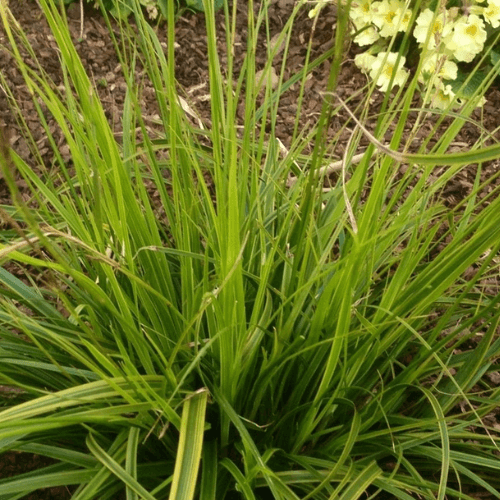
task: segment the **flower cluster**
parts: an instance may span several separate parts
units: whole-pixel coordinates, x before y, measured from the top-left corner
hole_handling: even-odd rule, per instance
[[[418,79],[433,95],[431,102],[432,106],[444,109],[456,100],[451,83],[457,78],[458,70],[457,62],[470,62],[483,50],[487,35],[487,25],[496,28],[500,26],[500,0],[468,0],[467,9],[438,7],[434,11],[427,7],[416,15],[415,26],[413,35],[421,51],[421,71]],[[349,14],[353,28],[354,42],[360,46],[370,46],[368,51],[356,56],[355,64],[373,79],[380,90],[385,91],[395,85],[403,85],[408,77],[408,71],[404,66],[407,59],[396,52],[387,51],[390,40],[399,33],[407,31],[414,14],[408,3],[401,0],[352,0]]]

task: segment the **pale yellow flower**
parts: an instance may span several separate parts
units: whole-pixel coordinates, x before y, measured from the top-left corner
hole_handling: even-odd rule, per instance
[[[487,37],[484,21],[475,14],[471,14],[467,17],[464,17],[456,21],[454,26],[453,33],[449,40],[445,40],[446,48],[453,53],[454,57],[459,61],[470,62],[474,59],[474,57],[482,51]]]
[[[405,83],[409,73],[403,68],[407,58],[401,56],[397,65],[395,64],[398,57],[398,53],[392,53],[380,52],[375,59],[372,64],[370,72],[370,77],[374,80],[382,92],[388,90],[391,79],[393,77],[392,86],[397,85],[401,86]]]
[[[494,28],[500,27],[500,0],[488,0],[488,6],[483,9],[482,14],[485,20]]]
[[[424,44],[427,38],[429,30],[431,33],[429,37],[427,48],[434,49],[442,40],[451,34],[453,27],[453,23],[448,17],[446,12],[441,12],[435,15],[433,11],[428,8],[422,11],[416,20],[416,26],[413,34],[419,44]]]
[[[368,26],[363,29],[359,34],[354,37],[353,41],[359,46],[372,45],[380,38],[379,32],[372,26]]]
[[[411,17],[411,11],[405,7],[404,2],[397,0],[384,0],[374,3],[372,7],[374,14],[372,22],[379,28],[380,37],[392,37],[399,31],[404,31],[408,28],[408,24]]]
[[[365,73],[369,73],[371,71],[373,64],[376,59],[376,57],[368,53],[360,53],[362,54],[357,54],[354,59],[354,61],[355,65]]]
[[[455,94],[452,89],[451,85],[439,85],[436,89],[436,91],[431,100],[431,107],[445,110],[447,108],[454,102],[455,98]]]
[[[425,58],[422,65],[422,73],[433,76],[434,75],[441,79],[450,80],[454,80],[457,78],[458,70],[457,64],[450,60],[446,55],[433,52],[428,55]]]
[[[372,0],[353,0],[350,7],[349,14],[350,18],[354,21],[357,26],[365,26],[371,23],[375,14],[373,10],[373,4]]]

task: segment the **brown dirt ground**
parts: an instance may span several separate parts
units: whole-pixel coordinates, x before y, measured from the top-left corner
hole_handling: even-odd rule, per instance
[[[96,84],[99,95],[116,133],[120,137],[120,118],[125,96],[126,86],[105,22],[96,10],[86,6],[83,19],[77,3],[68,8],[68,21],[73,39],[85,67]],[[0,68],[9,86],[13,91],[22,116],[27,122],[43,160],[44,166],[35,160],[28,142],[23,136],[19,122],[21,115],[12,112],[4,90],[0,87],[0,125],[5,131],[10,146],[36,169],[50,167],[53,160],[47,134],[41,126],[29,92],[7,49],[8,42],[4,30],[0,27]],[[176,25],[177,80],[180,88],[192,108],[196,110],[205,125],[210,125],[210,112],[207,56],[204,15],[187,12],[181,16]],[[58,59],[55,41],[36,3],[28,0],[10,0],[10,9],[25,31],[41,65],[57,86],[63,85],[62,74]],[[300,119],[303,126],[318,117],[331,64],[327,61],[313,71],[312,76],[308,81]],[[304,11],[299,17],[291,42],[285,79],[303,67],[307,43],[311,33],[312,23]],[[0,462],[0,479],[52,464],[44,458],[26,454],[10,453],[2,455]],[[288,146],[297,112],[298,85],[281,98],[278,115],[277,136]],[[500,117],[500,88],[494,87],[487,92],[487,102],[482,109],[475,110],[473,118],[499,140]],[[343,99],[353,95],[366,84],[366,79],[351,62],[357,49],[345,47],[348,51],[341,71],[337,92]],[[333,45],[335,19],[335,10],[326,8],[315,30],[311,60],[319,56]],[[465,197],[473,185],[478,166],[472,164],[448,186],[443,194],[446,202],[452,206]],[[137,80],[142,82],[142,100],[143,116],[151,125],[151,132],[155,133],[155,120],[159,116],[153,86],[139,75]],[[270,6],[269,17],[272,37],[281,31],[293,7],[293,0],[279,0]],[[247,31],[246,8],[241,1],[235,47],[235,75],[240,70],[244,54]],[[466,147],[474,143],[481,135],[480,128],[468,123],[454,142],[457,148]],[[70,497],[66,488],[53,488],[34,493],[24,498],[28,500],[64,499]],[[53,119],[48,115],[48,125],[55,138],[65,160],[69,160],[69,152]],[[221,62],[225,63],[224,49],[225,45],[223,14],[219,12],[217,16]],[[266,58],[265,37],[262,33],[257,54],[257,70],[264,66]],[[338,131],[347,120],[347,115],[342,111],[332,118],[332,132]],[[0,204],[11,204],[10,196],[4,180],[0,178]],[[483,166],[483,179],[498,173],[500,161]],[[422,126],[420,140],[433,127],[430,121]],[[382,95],[375,95],[372,105],[375,111],[382,101]],[[20,189],[28,199],[29,195],[22,181],[17,181]],[[353,108],[361,101],[361,97],[352,99]],[[346,143],[349,137],[349,129],[342,132]],[[275,67],[278,71],[281,60],[277,58]],[[114,25],[115,32],[119,34],[118,27]],[[84,35],[80,40],[80,29]],[[339,158],[343,151],[338,150]]]

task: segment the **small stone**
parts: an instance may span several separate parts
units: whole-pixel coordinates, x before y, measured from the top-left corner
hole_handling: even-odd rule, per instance
[[[264,74],[264,70],[261,70],[255,73],[255,84],[259,91],[263,90],[267,83],[269,76]],[[279,82],[279,78],[273,66],[270,70],[271,74],[271,86],[274,90],[276,88]]]

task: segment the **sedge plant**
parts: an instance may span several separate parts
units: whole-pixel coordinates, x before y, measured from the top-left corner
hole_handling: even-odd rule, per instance
[[[411,138],[403,135],[419,75],[377,110],[368,110],[373,86],[362,89],[363,106],[357,109],[334,94],[348,28],[348,8],[339,7],[335,45],[326,56],[334,59],[321,117],[310,129],[301,131],[297,120],[289,148],[282,146],[275,133],[280,96],[294,83],[303,98],[307,75],[320,62],[311,58],[310,44],[305,65],[287,82],[284,78],[290,40],[302,6],[296,5],[276,44],[268,43],[268,62],[256,80],[255,56],[259,31],[269,36],[268,4],[248,2],[248,47],[240,72],[229,49],[226,67],[221,68],[213,3],[205,2],[211,105],[211,128],[196,127],[184,111],[175,76],[175,23],[167,21],[167,50],[162,48],[154,28],[145,20],[138,1],[134,3],[135,31],[122,20],[119,39],[110,30],[128,86],[122,118],[123,140],[117,138],[105,117],[103,107],[71,41],[60,4],[50,0],[38,0],[57,41],[67,92],[62,94],[40,67],[25,62],[21,52],[31,46],[4,3],[0,3],[1,19],[14,56],[44,125],[46,111],[57,121],[71,152],[71,167],[64,162],[53,140],[54,166],[46,176],[40,176],[13,150],[1,148],[2,173],[12,192],[12,206],[1,207],[12,228],[4,231],[0,255],[0,384],[16,389],[16,397],[3,400],[0,415],[0,454],[14,450],[54,458],[55,464],[0,481],[0,500],[18,499],[39,488],[66,485],[72,499],[272,499],[443,498],[470,499],[477,488],[499,498],[499,440],[495,429],[482,422],[500,402],[500,389],[487,382],[500,351],[498,332],[500,294],[491,293],[482,280],[497,273],[500,238],[498,189],[492,189],[484,200],[479,195],[493,179],[481,180],[482,163],[500,157],[499,145],[484,146],[488,133],[463,153],[446,152],[475,107],[472,101],[455,113],[446,129],[436,128],[437,144],[409,152]],[[164,138],[151,138],[142,118],[135,70],[140,60],[156,92]],[[443,187],[471,163],[478,163],[476,181],[469,195],[454,209],[445,209],[440,196]],[[341,134],[329,133],[329,118],[346,107],[352,134],[342,161],[331,164]],[[226,46],[231,48],[236,29],[237,1],[224,7]],[[15,176],[22,176],[34,194],[28,204],[18,196]],[[285,46],[277,84],[273,80],[273,62],[280,44]],[[146,178],[159,193],[162,217],[146,189]],[[237,127],[237,106],[244,104],[244,128]],[[429,111],[422,109],[411,133],[415,134]],[[334,169],[339,173],[325,190],[324,177]],[[167,19],[175,19],[174,1],[167,2]],[[393,123],[391,144],[380,140]],[[359,151],[361,137],[369,138],[370,147]],[[477,271],[466,281],[462,275],[473,265]]]

